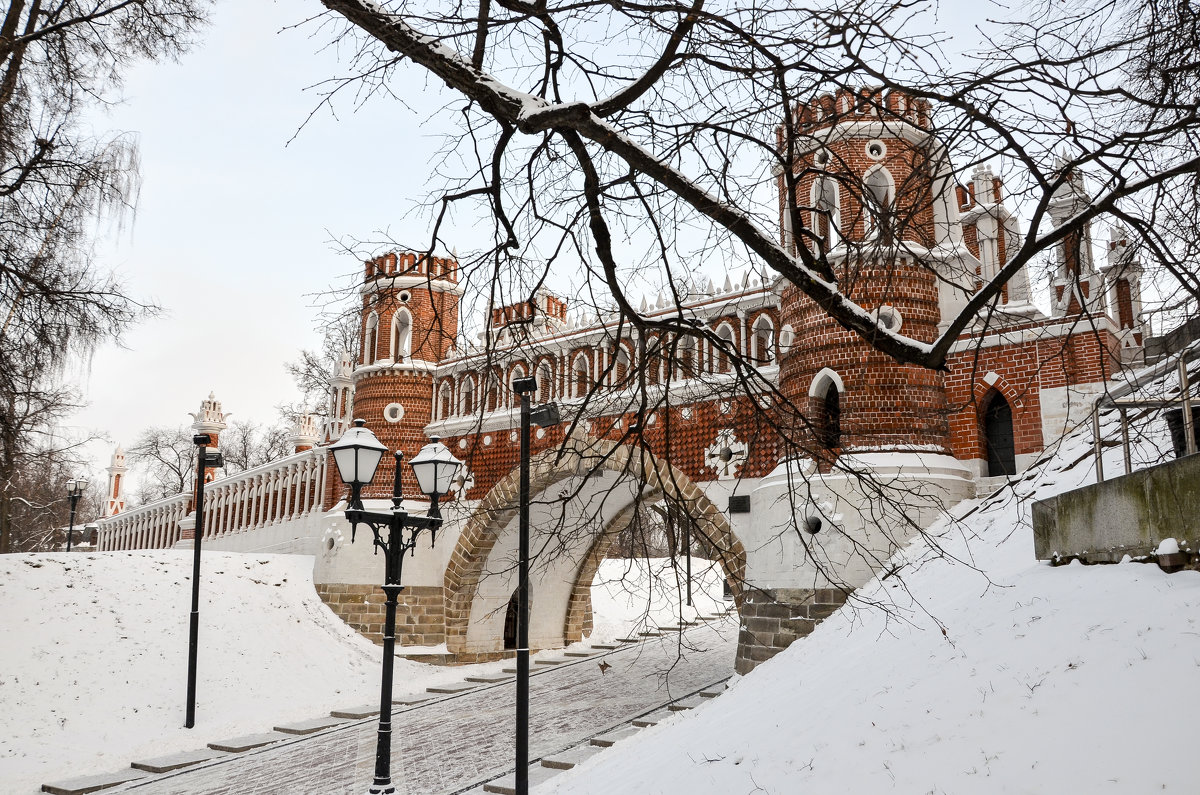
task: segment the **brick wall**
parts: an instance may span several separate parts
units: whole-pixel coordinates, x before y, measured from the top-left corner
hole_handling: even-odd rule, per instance
[[[398,646],[433,646],[445,642],[445,612],[443,590],[440,586],[408,586],[401,591],[398,598],[396,618],[396,642]],[[315,586],[318,594],[335,613],[354,629],[376,644],[381,644],[385,617],[385,596],[380,585],[322,583]]]

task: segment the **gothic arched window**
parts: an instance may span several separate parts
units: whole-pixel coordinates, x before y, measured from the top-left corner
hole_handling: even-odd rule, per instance
[[[751,338],[751,356],[760,364],[770,364],[774,359],[774,330],[770,318],[766,315],[762,315],[755,321]]]
[[[575,357],[572,367],[572,381],[573,397],[578,398],[582,398],[587,394],[590,384],[589,367],[589,363],[585,354],[581,353]]]
[[[832,177],[821,176],[813,184],[810,200],[813,207],[811,229],[812,234],[821,244],[826,253],[838,245],[840,229],[840,203],[838,186]]]
[[[731,365],[730,361],[732,356],[736,351],[734,330],[728,323],[722,323],[718,328],[716,333],[719,343],[715,346],[715,363],[717,372],[725,373],[730,371]]]
[[[544,359],[539,365],[537,371],[537,389],[535,399],[536,403],[546,403],[553,399],[554,395],[554,382],[553,369],[551,363]]]
[[[833,371],[826,368],[815,377],[809,390],[810,404],[810,424],[817,444],[825,450],[834,450],[842,446],[841,397],[844,387],[840,377]]]
[[[404,308],[398,310],[393,317],[391,347],[393,361],[398,362],[405,361],[411,356],[412,324],[411,314]]]
[[[377,313],[373,312],[369,315],[364,332],[363,355],[362,360],[365,365],[373,364],[376,360],[377,355],[378,337],[378,329],[379,319]]]
[[[864,203],[867,215],[868,229],[882,244],[892,244],[895,231],[894,185],[890,173],[882,166],[869,171],[864,181]]]
[[[460,395],[461,413],[468,415],[472,414],[475,410],[475,382],[472,376],[468,375],[463,378],[461,384]]]

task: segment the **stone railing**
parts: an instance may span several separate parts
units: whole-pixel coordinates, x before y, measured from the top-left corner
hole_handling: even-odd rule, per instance
[[[321,509],[326,477],[326,449],[316,448],[229,477],[216,480],[205,485],[205,538],[223,537],[297,519]],[[169,548],[181,539],[180,523],[192,510],[192,494],[188,492],[151,503],[100,521],[98,536],[99,550]]]
[[[316,448],[207,484],[205,488],[205,515],[204,538],[221,537],[292,520],[321,509],[326,475],[326,448]]]
[[[170,548],[179,540],[180,532],[179,522],[191,511],[192,493],[182,493],[147,504],[99,521],[97,544],[100,551],[139,549]]]

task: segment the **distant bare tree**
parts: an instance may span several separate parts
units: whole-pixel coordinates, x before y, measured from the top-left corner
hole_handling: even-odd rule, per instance
[[[116,337],[153,307],[131,298],[122,284],[93,260],[91,245],[100,217],[120,218],[135,204],[139,166],[132,136],[96,134],[86,113],[115,100],[122,72],[137,59],[173,58],[183,51],[204,21],[211,0],[11,0],[0,12],[0,426],[5,429],[0,457],[0,552],[9,551],[10,499],[16,497],[17,474],[44,451],[38,440],[77,398],[58,383],[62,365],[70,355],[87,355],[100,341]]]

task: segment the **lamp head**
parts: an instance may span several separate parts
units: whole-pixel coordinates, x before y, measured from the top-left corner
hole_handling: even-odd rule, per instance
[[[356,419],[353,427],[344,433],[339,440],[330,447],[342,481],[356,494],[373,480],[379,463],[387,449],[365,425],[365,420]]]
[[[424,446],[410,462],[421,492],[435,500],[450,491],[455,477],[463,465],[437,437],[432,437],[430,443]]]

